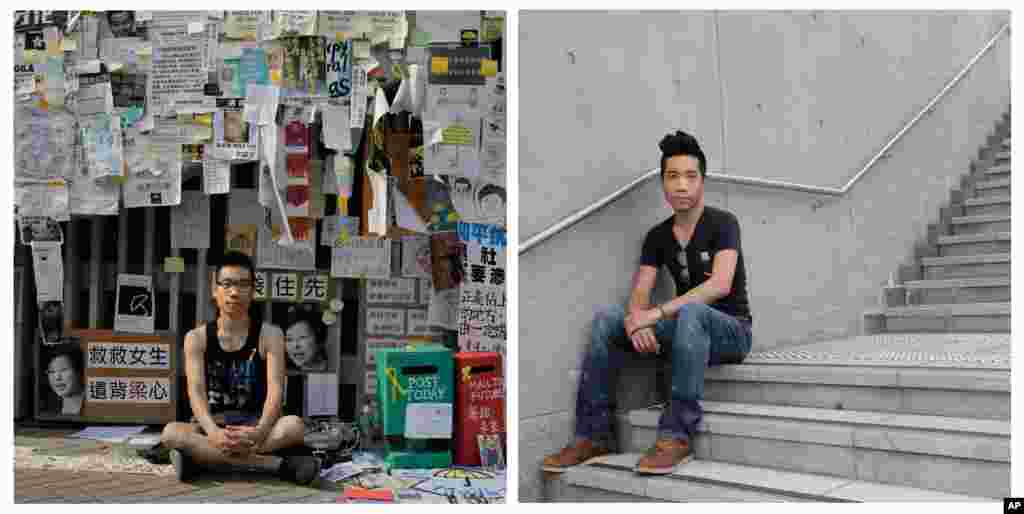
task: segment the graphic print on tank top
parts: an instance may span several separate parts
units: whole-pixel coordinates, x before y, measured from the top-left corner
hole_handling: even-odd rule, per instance
[[[209,381],[208,396],[211,412],[227,410],[254,410],[258,408],[256,397],[257,379],[257,368],[254,359],[256,350],[252,350],[250,357],[245,360],[215,361],[208,361],[207,377]]]

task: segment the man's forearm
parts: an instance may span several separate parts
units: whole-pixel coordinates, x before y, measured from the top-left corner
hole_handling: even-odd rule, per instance
[[[710,281],[706,281],[691,289],[684,294],[675,298],[668,302],[661,304],[660,308],[664,317],[669,317],[673,316],[685,305],[689,303],[694,303],[711,304],[725,296],[723,292],[717,288],[711,285]]]
[[[282,393],[279,392],[275,393],[268,393],[263,409],[263,412],[257,424],[256,428],[264,437],[268,436],[274,425],[281,416],[282,404]]]
[[[202,401],[194,400],[191,404],[193,416],[208,435],[219,429],[208,408]],[[201,398],[204,392],[196,390],[190,390],[189,393],[192,398]]]

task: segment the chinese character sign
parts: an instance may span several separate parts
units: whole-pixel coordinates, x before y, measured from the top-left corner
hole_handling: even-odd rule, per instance
[[[91,369],[98,368],[133,369],[170,369],[169,345],[160,343],[129,343],[107,342],[89,342],[86,358],[86,367]]]
[[[160,403],[171,403],[171,387],[169,378],[131,377],[88,377],[86,402]]]
[[[464,269],[466,274],[459,291],[458,329],[460,351],[489,351],[504,353],[506,337],[506,297],[505,293],[506,247],[505,232],[497,226],[459,222],[458,231],[460,240],[465,244]]]

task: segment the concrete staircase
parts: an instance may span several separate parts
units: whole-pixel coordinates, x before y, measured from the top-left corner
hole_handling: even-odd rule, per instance
[[[899,267],[897,280],[885,288],[883,308],[865,314],[866,333],[921,332],[1010,332],[1010,229],[1011,204],[1010,181],[1010,120],[1008,112],[999,123],[967,175],[962,178],[960,189],[952,191],[948,206],[941,209],[939,222],[929,225],[927,239],[916,245],[916,260],[912,265]]]
[[[892,501],[994,501],[1010,495],[1010,277],[1009,118],[1006,114],[969,175],[929,231],[927,243],[918,245],[916,264],[900,268],[899,281],[885,288],[885,308],[866,314],[867,335],[750,354],[743,364],[709,368],[705,378],[704,419],[693,440],[694,460],[663,476],[636,475],[632,469],[640,455],[655,442],[659,405],[618,415],[619,453],[547,478],[544,497],[551,501],[587,502],[814,501],[849,502]]]

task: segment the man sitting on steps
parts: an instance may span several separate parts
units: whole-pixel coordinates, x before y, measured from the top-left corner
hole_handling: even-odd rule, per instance
[[[271,454],[278,450],[303,445],[305,432],[302,418],[295,416],[281,416],[285,375],[285,346],[281,328],[252,319],[249,313],[254,287],[254,268],[248,256],[237,252],[228,252],[216,269],[214,296],[218,315],[215,321],[190,331],[185,338],[184,347],[187,387],[193,418],[191,423],[172,422],[165,427],[160,442],[168,448],[179,480],[186,481],[194,477],[200,466],[224,465],[275,472],[283,478],[302,484],[310,483],[319,472],[319,461],[313,456],[276,457]]]
[[[635,469],[639,473],[668,474],[691,456],[690,442],[702,417],[704,375],[706,366],[741,362],[751,350],[752,324],[746,288],[746,278],[738,221],[731,212],[704,205],[705,157],[695,137],[678,131],[661,139],[661,176],[665,197],[675,214],[650,230],[644,239],[639,269],[635,274],[627,313],[618,305],[600,310],[593,320],[590,344],[584,359],[578,391],[574,442],[544,460],[543,470],[560,473],[570,467],[609,453],[613,445],[611,385],[614,371],[622,367],[627,351],[665,358],[671,365],[671,397],[659,420],[656,444],[641,457]],[[650,296],[660,267],[667,267],[676,285],[676,297],[665,304],[650,306]]]

